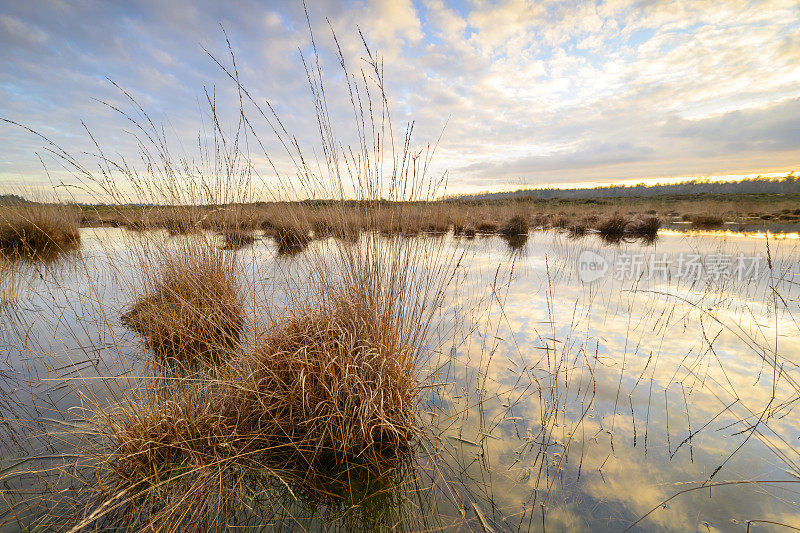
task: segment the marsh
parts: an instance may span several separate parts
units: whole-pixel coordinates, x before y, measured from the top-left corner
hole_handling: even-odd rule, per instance
[[[653,246],[632,241],[610,247],[597,235],[577,241],[560,234],[533,232],[522,253],[511,250],[500,237],[467,241],[463,278],[434,320],[435,337],[445,340],[420,368],[422,382],[429,383],[417,411],[424,428],[400,463],[367,482],[357,500],[318,494],[326,485],[318,479],[310,481],[284,464],[278,487],[254,476],[227,495],[261,505],[228,508],[242,524],[294,527],[395,527],[407,530],[463,525],[515,530],[521,527],[623,529],[643,517],[635,529],[685,530],[706,522],[727,530],[754,517],[783,516],[790,524],[795,506],[783,496],[794,489],[796,460],[793,370],[797,362],[797,239],[771,239],[748,236],[665,234]],[[82,414],[90,390],[100,404],[148,380],[147,338],[125,327],[118,317],[102,317],[110,309],[123,310],[130,302],[131,272],[137,268],[127,251],[140,236],[121,229],[82,229],[83,261],[41,277],[30,274],[16,302],[3,309],[3,392],[5,496],[13,503],[14,515],[5,515],[6,527],[58,520],[67,503],[56,488],[63,485],[62,472],[92,477],[90,459],[70,465],[71,445],[43,438],[55,432],[90,443],[94,437]],[[677,260],[683,255],[698,255],[703,265],[719,256],[739,257],[763,258],[746,280],[732,276],[676,278]],[[301,261],[287,266],[274,241],[264,240],[238,252],[269,269],[304,267]],[[613,266],[603,278],[585,283],[575,263],[585,250],[600,254]],[[643,262],[641,272],[623,272],[619,266],[637,255],[653,255],[675,261],[671,276]],[[313,241],[306,253],[331,253],[334,239]],[[32,489],[48,495],[43,504],[24,510]],[[487,286],[502,295],[502,306],[482,298]],[[317,476],[331,480],[342,476],[317,465]],[[25,356],[33,349],[50,354],[47,361]],[[461,238],[449,235],[445,246],[461,249]],[[498,265],[503,264],[508,280],[494,280]],[[260,468],[280,468],[262,458]],[[754,417],[762,417],[762,424],[753,431]],[[252,280],[241,279],[242,286],[253,288]]]

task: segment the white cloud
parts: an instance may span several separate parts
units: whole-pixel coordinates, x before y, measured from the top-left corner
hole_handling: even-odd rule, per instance
[[[351,116],[332,49],[326,17],[336,32],[351,69],[363,65],[358,27],[383,56],[389,93],[398,121],[416,119],[421,138],[435,139],[447,120],[436,169],[450,168],[450,192],[498,187],[515,180],[531,184],[561,182],[788,169],[800,167],[800,139],[790,124],[800,119],[800,13],[793,1],[670,2],[666,1],[585,3],[505,1],[450,5],[442,0],[345,2],[329,0],[308,5],[317,40],[325,50],[321,58],[338,133],[346,140]],[[0,9],[4,54],[0,64],[0,114],[54,135],[66,148],[84,149],[80,119],[124,153],[133,147],[120,130],[125,124],[91,99],[120,100],[104,79],[106,75],[132,91],[158,119],[169,119],[182,144],[190,146],[201,125],[197,109],[205,87],[214,88],[223,108],[236,99],[232,85],[202,50],[203,46],[222,58],[228,53],[219,24],[223,24],[237,53],[241,76],[261,102],[269,98],[301,140],[313,141],[313,106],[296,50],[310,51],[302,5],[267,6],[254,2],[224,7],[214,3],[161,2],[149,4],[107,4],[94,8],[57,4],[44,8],[18,4]],[[17,130],[2,127],[0,141],[10,148],[1,155],[0,181],[42,174],[33,151],[40,143]]]

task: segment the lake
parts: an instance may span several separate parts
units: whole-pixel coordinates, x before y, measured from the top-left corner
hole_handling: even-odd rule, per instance
[[[800,241],[796,234],[662,231],[655,243],[630,242],[606,243],[593,234],[575,240],[561,233],[538,231],[513,246],[500,237],[455,238],[450,235],[414,237],[441,240],[441,247],[463,255],[459,270],[435,316],[425,357],[418,366],[424,385],[418,416],[426,431],[405,464],[399,465],[390,483],[369,483],[357,506],[301,497],[228,519],[254,528],[357,529],[537,531],[627,530],[636,531],[761,531],[800,528],[800,413],[795,409],[800,399]],[[146,236],[117,228],[82,229],[82,250],[50,266],[4,262],[0,290],[0,410],[3,420],[0,468],[5,478],[2,493],[9,507],[0,520],[9,532],[34,523],[58,530],[63,524],[54,519],[92,464],[73,458],[75,447],[96,442],[80,413],[90,394],[112,403],[117,393],[145,379],[147,349],[139,336],[121,324],[120,317],[141,285],[135,254],[139,241],[168,236]],[[253,246],[228,253],[241,255],[248,301],[283,298],[282,279],[308,276],[303,254],[326,254],[331,241],[318,240],[297,256],[278,256],[271,240],[261,239]]]

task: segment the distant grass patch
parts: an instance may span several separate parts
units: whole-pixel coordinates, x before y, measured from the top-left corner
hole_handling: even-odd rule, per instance
[[[80,244],[79,216],[77,211],[66,206],[58,205],[30,203],[22,206],[5,207],[0,209],[0,251],[8,257],[32,260],[50,260],[65,252],[75,249]]]
[[[627,233],[635,237],[638,237],[650,241],[654,241],[658,235],[658,231],[663,223],[658,216],[651,215],[642,216],[636,217],[631,221],[626,229]]]
[[[602,238],[611,242],[616,242],[621,240],[624,236],[629,223],[629,219],[623,215],[615,213],[603,219],[597,224],[597,230]]]
[[[523,235],[527,235],[529,231],[529,222],[526,216],[518,214],[511,216],[501,229],[502,236],[510,237]]]
[[[713,229],[722,227],[725,221],[722,217],[711,215],[693,215],[688,218],[693,228],[702,229]]]
[[[221,233],[224,243],[223,245],[226,250],[237,250],[254,244],[256,239],[252,230],[233,226],[227,226],[222,229]]]

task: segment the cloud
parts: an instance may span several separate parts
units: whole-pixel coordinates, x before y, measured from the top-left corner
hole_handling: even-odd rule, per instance
[[[701,119],[691,120],[676,118],[665,124],[665,133],[674,137],[691,140],[695,143],[700,142],[702,147],[694,150],[699,155],[732,152],[761,151],[780,151],[797,149],[800,142],[800,98],[795,98],[764,108],[736,110]]]
[[[351,69],[364,66],[359,28],[373,49],[382,52],[388,91],[397,123],[415,119],[420,140],[435,140],[447,122],[434,171],[450,170],[450,192],[501,187],[513,179],[528,184],[775,170],[800,166],[800,137],[796,125],[800,116],[800,17],[793,1],[725,2],[612,1],[588,4],[515,0],[450,4],[444,1],[326,0],[309,6],[337,132],[346,141],[353,139],[348,95],[343,89],[327,22],[335,31]],[[302,4],[268,5],[253,1],[224,6],[215,2],[110,2],[90,6],[53,1],[44,6],[13,2],[0,8],[0,40],[4,50],[0,65],[0,115],[24,123],[51,136],[72,151],[91,150],[81,120],[100,138],[130,157],[136,146],[125,132],[126,121],[93,99],[124,105],[124,97],[105,80],[107,76],[130,91],[156,120],[166,122],[178,146],[192,147],[203,125],[204,90],[216,94],[220,111],[235,120],[236,89],[203,50],[227,58],[224,27],[236,52],[240,74],[260,103],[269,99],[304,145],[314,146],[313,106],[298,53],[312,52]],[[0,156],[0,182],[42,179],[41,165],[32,153],[42,144],[17,129],[1,127],[0,140],[7,149]],[[280,146],[270,142],[270,155],[281,160]]]

